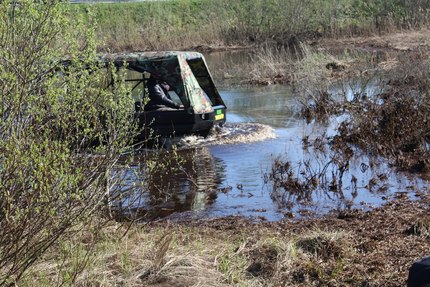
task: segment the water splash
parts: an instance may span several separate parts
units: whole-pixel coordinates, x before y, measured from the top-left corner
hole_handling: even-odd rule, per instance
[[[267,125],[255,123],[228,123],[223,126],[214,128],[206,138],[201,136],[192,135],[183,137],[176,139],[175,144],[179,147],[186,147],[205,146],[225,144],[249,143],[262,141],[276,137],[274,129]]]

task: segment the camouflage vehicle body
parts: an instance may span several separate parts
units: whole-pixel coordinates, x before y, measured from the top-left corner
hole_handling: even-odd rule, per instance
[[[197,52],[141,52],[104,56],[104,61],[114,63],[115,67],[127,69],[127,80],[131,85],[132,93],[135,100],[136,114],[142,129],[140,137],[144,138],[153,132],[158,135],[165,136],[189,134],[199,134],[206,135],[215,124],[222,125],[226,120],[226,106],[217,90],[202,54]],[[148,95],[146,87],[146,82],[151,74],[155,74],[169,84],[171,92],[169,93],[176,102],[183,105],[185,109],[166,111],[144,111],[143,107]]]

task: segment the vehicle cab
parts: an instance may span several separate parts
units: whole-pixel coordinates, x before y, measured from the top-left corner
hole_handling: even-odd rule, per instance
[[[130,87],[135,103],[136,113],[142,132],[138,138],[146,138],[150,134],[165,136],[193,134],[207,135],[214,125],[223,125],[226,120],[226,106],[217,90],[202,54],[197,52],[142,52],[137,53],[110,55],[104,60],[112,62],[118,68],[125,68],[127,72],[126,80]],[[156,110],[146,111],[144,107],[148,100],[147,82],[151,74],[155,74],[170,86],[169,95],[172,100],[185,107],[177,110]]]

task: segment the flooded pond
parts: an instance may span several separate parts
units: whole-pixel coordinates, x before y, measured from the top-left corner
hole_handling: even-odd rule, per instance
[[[394,196],[399,191],[413,191],[424,186],[425,182],[412,176],[394,171],[383,159],[370,157],[357,151],[340,174],[339,165],[334,165],[335,157],[328,144],[322,142],[317,144],[320,138],[334,136],[341,118],[333,117],[323,123],[315,122],[307,123],[300,115],[301,106],[294,91],[289,86],[275,85],[260,87],[221,87],[220,93],[228,109],[227,122],[223,128],[215,130],[208,138],[190,136],[174,140],[177,148],[174,152],[164,151],[154,151],[162,167],[146,179],[144,170],[146,155],[136,154],[129,168],[119,170],[129,184],[135,186],[141,184],[141,188],[135,188],[122,199],[119,204],[130,212],[145,216],[149,219],[166,218],[176,219],[187,218],[204,218],[237,215],[258,219],[274,221],[287,217],[318,216],[334,210],[349,208],[361,208],[366,209],[380,205]],[[270,176],[275,161],[287,159],[291,164],[290,169],[304,180],[318,181],[318,187],[307,194],[298,193],[279,188]],[[218,69],[219,57],[226,57],[215,54],[215,58],[208,57],[208,64],[213,71]],[[239,62],[246,61],[246,56],[240,52],[237,58]]]

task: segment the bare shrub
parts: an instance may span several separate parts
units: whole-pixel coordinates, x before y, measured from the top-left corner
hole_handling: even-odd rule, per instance
[[[331,122],[338,121],[336,135],[328,137],[324,135],[311,141],[305,136],[303,143],[305,149],[313,148],[313,152],[326,154],[322,161],[315,159],[294,163],[288,160],[276,159],[273,164],[271,172],[268,177],[273,183],[274,187],[272,198],[283,208],[291,209],[297,204],[311,203],[314,195],[321,191],[330,198],[334,195],[343,200],[343,191],[347,186],[353,199],[357,196],[357,178],[349,170],[350,160],[363,153],[373,158],[381,156],[387,159],[389,164],[403,170],[418,172],[428,172],[430,166],[428,144],[429,127],[428,122],[429,104],[428,99],[429,75],[428,60],[421,53],[414,53],[409,56],[399,54],[398,66],[393,68],[388,75],[377,69],[367,73],[354,74],[339,84],[331,78],[323,81],[325,71],[320,75],[321,69],[316,69],[315,75],[310,68],[309,75],[303,73],[312,85],[298,88],[301,93],[306,93],[302,99],[303,107],[303,115],[309,122],[313,120]],[[387,190],[387,174],[377,171],[363,187],[372,192],[383,192]],[[316,61],[314,67],[322,67],[321,61]],[[360,172],[364,173],[368,166],[363,165]],[[348,207],[350,203],[346,199],[344,204]],[[344,174],[349,174],[350,178],[346,179]],[[384,81],[377,78],[386,76]]]

